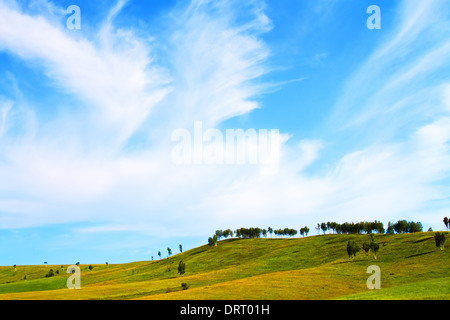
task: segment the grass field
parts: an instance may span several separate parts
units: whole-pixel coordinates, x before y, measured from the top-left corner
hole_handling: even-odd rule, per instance
[[[326,235],[287,239],[232,239],[219,242],[217,247],[202,246],[158,261],[146,261],[115,265],[93,265],[93,271],[88,270],[88,265],[81,265],[81,290],[70,290],[65,286],[69,274],[64,273],[68,265],[24,266],[10,267],[0,267],[0,298],[5,300],[38,299],[50,300],[55,299],[151,299],[216,300],[220,299],[244,300],[366,299],[450,299],[450,249],[439,250],[435,245],[433,232],[392,235],[376,235],[375,240],[381,245],[377,260],[361,250],[352,260],[347,257],[346,247],[349,240],[354,240],[360,244],[369,240],[369,235]],[[369,265],[378,265],[381,270],[381,290],[369,290],[366,285],[367,278],[371,275],[366,272]],[[176,270],[181,259],[186,263],[186,273],[181,276]],[[59,270],[59,275],[48,278],[44,277],[50,269]],[[183,290],[180,283],[188,283],[189,289]]]

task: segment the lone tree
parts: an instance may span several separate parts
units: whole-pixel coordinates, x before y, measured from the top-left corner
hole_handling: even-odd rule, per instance
[[[161,253],[162,252],[158,251],[158,255],[161,260]]]
[[[211,247],[217,246],[217,235],[215,234],[214,233],[213,237],[209,237],[208,240],[208,245]]]
[[[388,225],[388,227],[386,231],[387,234],[393,234],[395,233],[394,224],[391,222],[389,222]]]
[[[268,230],[264,229],[263,228],[262,233],[265,239],[267,236],[267,231]]]
[[[371,241],[369,244],[365,242],[363,244],[362,248],[366,253],[366,254],[370,251],[372,251],[373,254],[375,259],[377,259],[377,254],[379,250],[380,246],[375,242],[375,238],[374,234],[371,233],[370,235]]]
[[[364,242],[362,246],[362,248],[365,252],[367,256],[370,250],[370,244],[369,244],[366,242]]]
[[[323,222],[320,224],[320,228],[324,234],[325,234],[328,229],[327,224]]]
[[[221,238],[224,237],[224,234],[222,230],[216,230],[215,234],[217,237],[217,238],[219,242]]]
[[[300,229],[300,232],[301,236],[307,236],[310,230],[309,229],[306,225],[305,227]]]
[[[436,247],[438,247],[441,249],[439,250],[444,250],[445,240],[445,234],[443,233],[437,232],[435,235],[435,239]]]
[[[347,247],[347,251],[349,258],[353,258],[356,254],[359,250],[360,252],[360,247],[354,242],[356,241],[350,240],[352,241],[348,241]]]
[[[182,259],[179,263],[178,268],[178,272],[181,276],[182,275],[185,273],[185,264]]]
[[[182,247],[181,243],[180,245],[179,243],[179,249],[181,254],[183,252]]]
[[[374,242],[370,245],[372,245],[372,249],[371,247],[373,254],[373,258],[374,256],[375,260],[377,260],[378,250],[380,250],[380,245],[377,243]]]
[[[168,254],[169,257],[172,253],[171,249],[169,248],[167,248]]]
[[[443,221],[447,229],[449,229],[450,225],[450,221],[449,221],[448,217],[444,217]]]
[[[379,250],[380,247],[378,243],[372,242],[370,245],[370,249],[371,249],[374,256],[375,260],[377,259],[377,254]]]

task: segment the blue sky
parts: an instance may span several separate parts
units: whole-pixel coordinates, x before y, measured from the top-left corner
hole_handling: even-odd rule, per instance
[[[0,265],[55,263],[118,263],[150,259],[169,247],[176,253],[181,243],[185,250],[205,243],[215,230],[253,226],[279,228],[313,226],[324,221],[395,221],[402,219],[421,221],[426,229],[443,230],[442,217],[450,215],[450,35],[450,5],[447,0],[361,1],[340,0],[164,1],[125,0],[101,1],[0,0]],[[170,156],[175,145],[170,136],[176,129],[192,130],[195,121],[202,121],[204,128],[231,129],[280,130],[279,168],[275,174],[262,175],[258,165],[175,165]],[[66,7],[77,4],[81,10],[81,30],[68,30]],[[381,30],[368,30],[366,8],[375,4],[381,8]]]

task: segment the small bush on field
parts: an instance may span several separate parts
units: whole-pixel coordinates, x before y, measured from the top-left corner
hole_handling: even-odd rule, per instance
[[[186,283],[181,283],[182,290],[186,290],[189,289],[189,285]]]

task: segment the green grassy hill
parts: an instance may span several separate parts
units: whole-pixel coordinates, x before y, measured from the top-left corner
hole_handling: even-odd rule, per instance
[[[88,265],[81,265],[81,290],[70,290],[65,286],[68,276],[65,272],[68,266],[18,266],[16,271],[11,267],[0,267],[0,299],[201,299],[211,300],[218,299],[242,300],[279,299],[283,300],[298,299],[450,299],[450,247],[441,252],[435,245],[433,232],[393,235],[376,235],[375,240],[381,245],[377,260],[361,251],[352,259],[348,258],[346,250],[347,242],[353,240],[360,244],[369,240],[369,235],[323,235],[304,238],[282,239],[232,239],[219,242],[217,247],[204,246],[157,261],[147,261],[116,265],[93,265],[93,271],[88,270]],[[366,271],[369,265],[378,265],[381,270],[381,290],[369,290],[365,284],[369,275]],[[186,263],[186,273],[181,277],[176,270],[181,259]],[[59,275],[48,278],[44,277],[50,269],[59,270]],[[183,291],[180,283],[188,283],[189,289]]]

